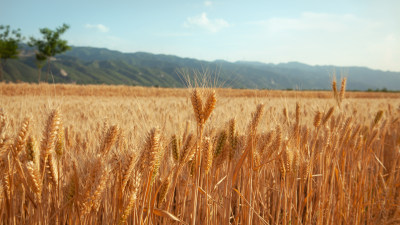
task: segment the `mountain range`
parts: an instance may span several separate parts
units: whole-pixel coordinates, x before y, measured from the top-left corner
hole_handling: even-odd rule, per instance
[[[400,72],[374,70],[364,67],[312,66],[297,62],[292,62],[276,64],[270,64],[244,61],[230,62],[222,60],[212,61],[205,61],[189,58],[183,58],[171,55],[155,54],[142,52],[130,53],[124,53],[103,48],[83,47],[72,47],[71,50],[52,59],[51,66],[52,75],[47,82],[87,84],[120,84],[140,86],[183,87],[187,85],[187,76],[191,77],[205,73],[209,74],[210,82],[218,87],[244,88],[255,89],[280,89],[315,90],[330,89],[334,71],[338,80],[343,76],[347,76],[347,90],[374,90],[379,89],[400,90]],[[4,68],[4,77],[6,81],[38,82],[38,72],[33,49],[23,44],[19,59],[8,60]],[[47,64],[42,69],[42,81],[46,78]]]

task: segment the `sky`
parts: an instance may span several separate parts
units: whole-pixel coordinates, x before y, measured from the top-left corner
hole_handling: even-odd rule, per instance
[[[257,61],[267,63],[282,63],[295,61],[313,65],[364,66],[374,69],[396,71],[400,71],[400,0],[303,0],[274,0],[209,0],[205,1],[185,0],[140,0],[78,0],[0,0],[0,24],[9,25],[13,29],[20,28],[23,36],[40,38],[39,28],[55,29],[65,23],[71,27],[62,37],[71,45],[99,47],[126,52],[144,52],[173,55],[211,61],[215,60],[240,61]]]

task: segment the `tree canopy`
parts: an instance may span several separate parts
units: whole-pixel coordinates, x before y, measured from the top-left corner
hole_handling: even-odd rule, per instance
[[[5,64],[7,59],[11,59],[18,58],[19,51],[18,50],[19,44],[23,38],[20,32],[20,29],[14,30],[10,30],[10,26],[9,25],[5,26],[4,25],[0,25],[0,80],[4,79],[3,78],[3,68]]]
[[[69,25],[65,24],[59,27],[54,30],[47,28],[41,28],[40,33],[42,34],[42,38],[38,39],[31,37],[28,45],[32,47],[36,47],[37,49],[36,55],[37,65],[39,69],[39,82],[40,80],[40,75],[41,67],[43,66],[42,62],[47,60],[48,69],[46,76],[46,83],[47,81],[47,77],[50,72],[50,64],[51,58],[58,54],[62,53],[70,49],[71,49],[66,40],[60,39],[60,36],[66,32],[69,28]]]

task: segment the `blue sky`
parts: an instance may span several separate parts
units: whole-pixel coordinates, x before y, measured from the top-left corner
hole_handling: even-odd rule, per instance
[[[65,22],[72,27],[63,36],[71,45],[81,46],[103,47],[124,52],[133,52],[142,51],[159,54],[168,54],[205,60],[221,59],[234,62],[238,60],[257,61],[268,63],[276,63],[296,61],[314,65],[365,66],[375,69],[400,71],[400,0],[349,0],[325,1],[321,0],[291,1],[287,0],[277,1],[268,0],[252,1],[237,0],[185,1],[172,0],[168,1],[89,0],[70,0],[66,1],[54,0],[0,0],[0,24],[9,25],[13,28],[21,28],[23,35],[39,37],[39,28],[47,27],[53,29]]]

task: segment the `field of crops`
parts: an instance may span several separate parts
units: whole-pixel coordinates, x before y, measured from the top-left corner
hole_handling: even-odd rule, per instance
[[[0,224],[400,224],[400,93],[372,93],[336,91],[316,92],[218,89],[206,88],[171,89],[116,86],[93,86],[33,84],[0,84]]]

